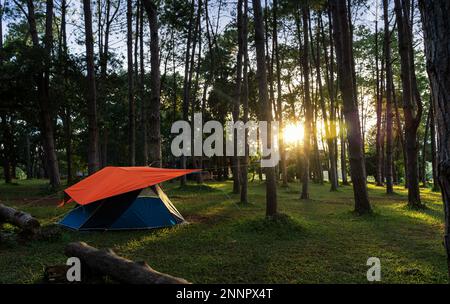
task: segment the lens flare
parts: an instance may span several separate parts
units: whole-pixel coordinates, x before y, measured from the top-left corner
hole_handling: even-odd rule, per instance
[[[285,142],[285,143],[292,144],[298,143],[303,141],[304,133],[303,124],[299,123],[295,124],[291,123],[287,125],[286,125],[283,131],[283,138]]]

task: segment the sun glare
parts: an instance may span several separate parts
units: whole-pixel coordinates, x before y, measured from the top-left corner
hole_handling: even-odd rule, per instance
[[[286,125],[283,131],[283,138],[286,143],[291,144],[297,143],[302,141],[303,139],[304,134],[303,125],[299,123],[295,124],[291,123],[287,125]]]

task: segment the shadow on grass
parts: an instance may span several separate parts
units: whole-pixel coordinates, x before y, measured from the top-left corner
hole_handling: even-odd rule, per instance
[[[235,223],[231,223],[233,227],[232,232],[238,234],[251,235],[257,238],[259,237],[272,239],[272,241],[284,239],[289,239],[293,237],[297,237],[306,233],[306,230],[300,221],[284,214],[278,214],[274,217],[270,218],[266,217],[262,218],[253,218],[241,220]]]
[[[186,185],[173,188],[170,190],[174,193],[187,193],[185,192],[192,193],[198,193],[209,192],[207,193],[214,192],[220,192],[221,190],[210,186],[206,184],[186,184]]]

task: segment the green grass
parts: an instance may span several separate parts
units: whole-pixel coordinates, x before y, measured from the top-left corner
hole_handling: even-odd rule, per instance
[[[401,187],[394,188],[397,194],[389,196],[384,193],[384,189],[369,185],[369,193],[375,214],[366,216],[357,216],[352,213],[353,199],[351,186],[341,187],[339,192],[328,192],[329,185],[311,185],[311,200],[299,200],[299,184],[290,184],[288,188],[279,188],[279,211],[289,216],[270,221],[265,219],[265,187],[263,183],[255,182],[249,184],[250,205],[238,204],[239,197],[231,193],[232,182],[212,182],[202,186],[192,185],[180,190],[177,183],[166,183],[163,187],[178,209],[191,224],[153,231],[111,232],[75,232],[65,230],[60,241],[34,241],[23,245],[10,240],[0,245],[0,283],[32,283],[41,281],[45,265],[65,263],[64,245],[72,241],[82,241],[99,248],[110,247],[122,256],[135,260],[146,260],[154,269],[184,278],[195,283],[366,283],[367,259],[373,256],[381,259],[382,283],[447,283],[445,251],[442,244],[443,216],[440,194],[422,188],[422,198],[428,207],[425,211],[412,211],[406,207],[406,191]],[[0,200],[7,204],[31,213],[46,225],[55,222],[72,207],[54,208],[57,198],[47,198],[37,202],[32,201],[49,195],[43,181],[21,181],[16,185],[0,185]]]

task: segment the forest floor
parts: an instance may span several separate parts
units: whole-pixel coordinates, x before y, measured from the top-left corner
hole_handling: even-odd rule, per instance
[[[374,215],[358,216],[353,213],[353,196],[351,186],[341,187],[338,192],[329,192],[329,185],[311,184],[311,200],[299,200],[299,184],[290,184],[288,188],[279,188],[279,211],[289,216],[273,221],[265,219],[265,185],[259,181],[249,183],[249,205],[238,204],[238,196],[231,193],[232,181],[224,182],[212,182],[202,185],[191,184],[181,189],[178,183],[164,183],[163,189],[190,224],[152,231],[80,232],[64,230],[61,239],[50,241],[34,241],[24,244],[9,240],[0,244],[0,283],[41,283],[45,266],[65,263],[64,247],[68,242],[82,241],[99,248],[110,247],[120,255],[135,260],[144,260],[156,270],[184,278],[195,283],[367,283],[366,274],[369,267],[365,264],[369,257],[378,257],[381,262],[381,283],[447,283],[447,273],[445,253],[442,243],[443,225],[443,214],[440,194],[422,188],[422,198],[429,209],[422,211],[409,210],[406,206],[407,193],[403,187],[395,187],[396,195],[387,196],[383,188],[369,185],[369,192],[374,211]],[[6,204],[31,213],[45,225],[53,224],[73,207],[56,208],[57,198],[49,198],[45,188],[45,181],[34,180],[30,181],[18,181],[16,185],[0,184],[0,200]]]

